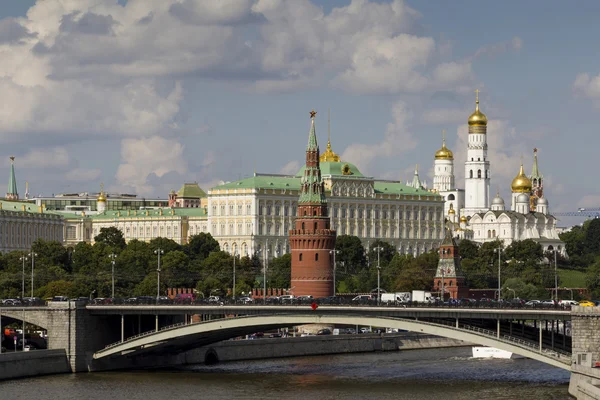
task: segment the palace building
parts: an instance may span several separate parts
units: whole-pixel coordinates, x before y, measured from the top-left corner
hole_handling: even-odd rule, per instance
[[[326,197],[331,229],[337,231],[337,235],[354,235],[359,237],[365,246],[376,240],[382,240],[391,244],[402,253],[417,255],[438,248],[443,239],[445,216],[443,198],[438,194],[419,185],[412,187],[399,181],[383,180],[363,175],[357,167],[347,160],[343,160],[332,150],[330,134],[326,151],[320,155],[320,171]],[[219,242],[223,250],[243,255],[256,253],[261,257],[275,257],[291,252],[288,232],[294,225],[306,167],[305,165],[295,175],[255,174],[251,177],[217,186],[208,191],[208,230]],[[413,181],[419,181],[418,174]]]

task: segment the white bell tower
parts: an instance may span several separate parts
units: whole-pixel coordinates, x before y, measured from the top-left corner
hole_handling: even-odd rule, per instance
[[[469,127],[468,132],[468,144],[467,159],[465,163],[465,204],[464,215],[469,217],[476,213],[483,212],[489,210],[490,200],[490,180],[491,176],[489,160],[487,154],[487,117],[480,111],[478,95],[479,90],[476,90],[476,107],[475,111],[469,118],[468,123]]]

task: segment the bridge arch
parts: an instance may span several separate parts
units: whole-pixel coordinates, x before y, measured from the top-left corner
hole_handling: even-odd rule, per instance
[[[266,330],[308,324],[352,325],[371,326],[392,328],[456,339],[484,346],[494,347],[527,357],[563,369],[570,370],[571,359],[567,356],[540,352],[531,347],[474,331],[421,321],[396,318],[373,316],[341,315],[323,315],[314,313],[300,314],[250,316],[222,319],[175,327],[132,338],[123,342],[108,346],[94,354],[94,359],[103,359],[109,357],[132,356],[154,352],[177,351],[185,351],[195,347],[207,345],[231,338]]]

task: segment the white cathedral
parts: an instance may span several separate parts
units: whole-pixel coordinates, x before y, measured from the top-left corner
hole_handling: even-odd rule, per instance
[[[550,214],[548,201],[543,194],[543,176],[538,172],[537,149],[534,149],[534,158],[532,172],[529,177],[525,175],[522,163],[519,172],[512,182],[511,187],[512,194],[510,209],[505,209],[505,203],[498,193],[490,202],[490,164],[487,153],[487,117],[480,111],[477,93],[475,110],[468,120],[468,149],[465,164],[465,180],[464,189],[456,188],[454,172],[454,157],[452,151],[447,148],[444,137],[442,148],[435,152],[433,187],[445,200],[445,212],[448,216],[449,226],[455,236],[481,243],[501,239],[506,247],[514,241],[532,239],[541,244],[544,251],[556,251],[563,256],[567,256],[564,244],[559,238],[556,228],[556,218]]]

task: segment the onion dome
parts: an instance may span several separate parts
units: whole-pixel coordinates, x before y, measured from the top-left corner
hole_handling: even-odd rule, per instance
[[[466,216],[464,215],[463,214],[460,218],[460,222],[462,223],[466,223],[468,221]]]
[[[448,212],[449,215],[454,215],[455,213],[455,211],[453,207],[453,205],[451,202]]]
[[[492,205],[505,205],[505,203],[502,197],[500,197],[499,192],[494,198],[492,201]]]
[[[470,116],[468,120],[469,129],[469,133],[480,134],[485,134],[487,130],[487,126],[488,120],[485,114],[480,111],[478,95],[479,91],[476,89],[476,108],[474,112]]]
[[[99,186],[101,186],[100,192],[98,197],[97,200],[99,202],[106,202],[106,196],[103,189],[104,189],[104,185],[103,183]]]
[[[530,193],[532,189],[532,183],[530,179],[525,175],[524,171],[523,164],[521,164],[519,173],[513,180],[511,185],[511,189],[513,193]]]
[[[527,194],[523,193],[522,193],[518,195],[516,200],[518,204],[519,203],[529,203],[529,197]]]
[[[438,160],[452,160],[454,159],[452,151],[446,147],[446,142],[444,137],[442,146],[435,154],[435,159]]]
[[[538,205],[548,205],[548,202],[546,198],[544,197],[542,197],[538,199],[537,204]]]
[[[330,141],[328,140],[326,151],[322,154],[320,156],[320,162],[341,162],[340,156],[338,155],[334,152],[332,150]]]

